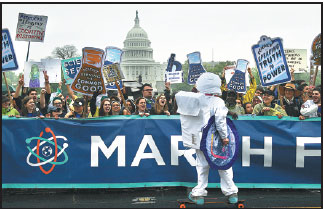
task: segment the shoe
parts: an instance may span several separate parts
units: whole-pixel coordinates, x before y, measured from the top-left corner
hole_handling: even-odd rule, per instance
[[[190,195],[193,193],[191,191],[188,196],[189,200],[190,200],[198,205],[203,205],[204,203],[204,198],[201,196],[194,196]]]
[[[228,197],[228,201],[231,205],[232,204],[238,203],[238,197],[237,193],[233,193],[235,194],[232,194],[226,197]]]

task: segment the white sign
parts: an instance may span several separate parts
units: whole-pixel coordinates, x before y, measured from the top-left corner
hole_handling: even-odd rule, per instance
[[[19,13],[19,14],[16,33],[16,41],[23,41],[40,42],[44,42],[45,31],[48,17],[46,16],[33,15],[21,13]]]
[[[25,62],[24,71],[24,86],[32,88],[45,87],[45,82],[44,75],[43,71],[45,71],[45,69],[44,65],[40,62]]]
[[[285,49],[284,51],[289,69],[293,68],[296,71],[293,73],[301,73],[306,71],[307,69],[307,50],[305,49]]]
[[[49,76],[49,83],[59,83],[61,80],[61,60],[59,59],[41,59],[41,61],[44,66],[46,71],[47,71],[47,75]]]

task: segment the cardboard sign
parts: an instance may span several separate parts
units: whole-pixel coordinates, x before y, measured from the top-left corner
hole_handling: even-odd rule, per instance
[[[45,82],[44,75],[43,71],[45,71],[45,66],[40,62],[25,62],[24,71],[24,87],[37,88],[41,87],[45,87]]]
[[[257,44],[252,46],[252,50],[254,57],[258,70],[262,86],[269,86],[283,83],[291,81],[291,77],[286,59],[283,48],[281,38],[276,38],[272,39],[266,36],[261,36],[260,40]]]
[[[74,57],[69,59],[61,60],[61,67],[63,71],[64,79],[66,80],[66,84],[72,84],[73,81],[75,77],[79,71],[81,67],[81,61],[82,57]]]
[[[170,82],[171,84],[180,83],[184,82],[183,77],[183,71],[181,71],[182,67],[181,63],[175,60],[175,54],[171,54],[170,58],[169,58],[167,67],[165,73],[165,82]]]
[[[301,73],[306,71],[307,67],[307,50],[305,49],[285,49],[284,51],[289,69],[293,68],[295,70],[294,73]]]
[[[229,90],[233,90],[239,93],[245,93],[246,91],[246,85],[245,81],[246,75],[246,70],[249,62],[248,61],[243,59],[239,59],[237,62],[236,69],[235,67],[235,72],[228,84],[227,87]]]
[[[18,65],[14,49],[9,31],[8,29],[2,29],[2,71],[15,70],[19,69],[18,68]]]
[[[47,71],[47,75],[49,76],[49,83],[59,83],[61,80],[61,60],[59,59],[41,59],[41,61],[44,66],[46,71]]]
[[[121,72],[118,64],[112,64],[104,66],[103,70],[104,76],[105,79],[107,83],[114,82],[117,80],[121,80],[122,78],[120,72]]]
[[[194,52],[187,55],[187,56],[189,64],[188,80],[187,81],[188,84],[194,85],[202,73],[206,72],[206,71],[202,65],[201,59],[200,52]]]
[[[94,92],[99,91],[97,90],[102,91],[102,95],[106,93],[106,90],[103,78],[102,70],[104,59],[105,52],[103,50],[95,48],[87,47],[82,49],[82,62],[80,71],[78,73],[74,79],[71,86],[72,90],[79,92],[85,95],[93,95]]]
[[[115,82],[109,82],[111,83],[107,83],[106,88],[106,89],[113,90],[118,90],[117,86],[116,86]],[[123,84],[122,80],[118,80],[117,82],[121,90],[122,88],[123,90]]]
[[[28,14],[20,13],[19,14],[16,33],[16,41],[21,41],[40,42],[44,42],[45,31],[48,18],[47,16],[32,15]]]
[[[312,55],[311,60],[314,60],[313,65],[319,66],[321,65],[322,57],[322,49],[321,38],[321,34],[317,35],[313,41],[311,49],[312,51]]]

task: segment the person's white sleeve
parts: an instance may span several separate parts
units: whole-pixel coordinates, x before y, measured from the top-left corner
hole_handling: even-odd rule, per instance
[[[227,127],[226,118],[228,110],[223,102],[221,105],[216,108],[215,113],[215,120],[216,128],[220,135],[222,139],[228,138],[227,137]]]
[[[318,106],[312,101],[308,101],[304,103],[301,108],[300,113],[304,116],[310,116],[315,114],[313,113],[316,113],[318,109]]]

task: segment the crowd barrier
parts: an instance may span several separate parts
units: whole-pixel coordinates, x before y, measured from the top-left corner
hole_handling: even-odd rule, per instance
[[[133,116],[111,116],[103,118],[83,119],[60,119],[2,118],[2,188],[122,188],[168,186],[183,186],[192,187],[196,185],[197,179],[194,150],[183,148],[179,116],[151,116],[147,117]],[[276,117],[262,117],[240,116],[238,120],[233,120],[239,134],[240,142],[240,151],[239,156],[233,167],[235,184],[240,188],[307,188],[316,189],[321,188],[322,178],[321,133],[321,118],[314,118],[301,121],[297,118],[287,117],[280,119]],[[210,170],[208,187],[219,187],[219,176],[217,171]]]

